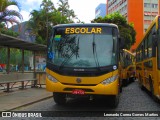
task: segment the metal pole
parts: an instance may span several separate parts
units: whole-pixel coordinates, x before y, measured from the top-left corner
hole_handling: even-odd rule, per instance
[[[33,59],[33,63],[34,69],[33,69],[35,74],[36,70],[36,53],[37,52],[33,51],[34,56]]]
[[[33,59],[34,72],[34,76],[36,79],[36,53],[37,52],[33,51],[34,56]],[[37,83],[37,80],[35,80],[32,86],[32,87],[36,87]]]
[[[22,49],[22,73],[24,73],[24,49]]]
[[[7,62],[7,74],[11,73],[10,72],[10,49],[11,48],[7,47],[7,59],[8,57]]]

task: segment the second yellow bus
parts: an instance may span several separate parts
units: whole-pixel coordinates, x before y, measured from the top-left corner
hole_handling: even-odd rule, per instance
[[[140,87],[142,88],[146,88],[151,94],[154,99],[155,100],[156,100],[160,99],[160,16],[156,16],[155,18],[147,30],[142,40],[138,46],[136,50],[136,71],[139,82]]]

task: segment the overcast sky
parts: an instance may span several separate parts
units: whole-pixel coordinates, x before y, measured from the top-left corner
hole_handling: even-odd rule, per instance
[[[70,8],[74,10],[75,13],[80,20],[86,22],[84,23],[88,23],[95,18],[95,8],[101,3],[106,3],[106,0],[68,0],[69,2]],[[42,2],[42,0],[17,0],[21,7],[21,11],[20,12],[23,16],[24,21],[27,21],[29,19],[29,15],[32,10],[36,10],[40,9],[40,5]],[[52,0],[55,6],[57,5],[58,1],[59,0]]]

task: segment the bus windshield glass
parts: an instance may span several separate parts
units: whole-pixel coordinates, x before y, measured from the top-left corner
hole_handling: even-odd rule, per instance
[[[54,65],[61,67],[67,67],[82,68],[86,68],[103,67],[117,64],[117,53],[118,49],[117,45],[118,37],[118,32],[117,28],[111,27],[58,27],[53,29],[53,34],[48,45],[48,62],[52,63]]]

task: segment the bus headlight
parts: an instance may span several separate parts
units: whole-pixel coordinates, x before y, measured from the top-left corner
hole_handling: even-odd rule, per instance
[[[48,74],[47,73],[47,78],[52,81],[56,83],[57,82],[58,82],[54,77]]]
[[[101,82],[101,84],[106,85],[111,83],[115,81],[118,77],[118,75],[114,75],[116,76],[113,76],[109,78],[108,78]]]

